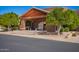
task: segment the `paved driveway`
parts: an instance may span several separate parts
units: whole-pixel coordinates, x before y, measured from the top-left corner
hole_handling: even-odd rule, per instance
[[[3,52],[7,51],[8,53],[8,51],[13,52],[58,52],[56,51],[61,52],[74,52],[79,51],[79,44],[77,43],[73,43],[63,42],[51,40],[35,39],[33,38],[20,37],[16,36],[5,35],[1,35],[0,33],[0,51],[4,51]]]

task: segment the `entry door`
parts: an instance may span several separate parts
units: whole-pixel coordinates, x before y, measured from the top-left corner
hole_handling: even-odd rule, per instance
[[[26,21],[26,29],[29,30],[35,30],[35,23],[32,21]]]
[[[35,30],[35,23],[33,21],[31,24],[31,30]]]
[[[26,30],[30,30],[31,28],[32,22],[30,21],[26,21]]]

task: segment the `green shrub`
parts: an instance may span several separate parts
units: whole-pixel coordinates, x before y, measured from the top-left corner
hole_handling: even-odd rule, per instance
[[[73,38],[74,37],[78,35],[76,33],[72,33]]]
[[[69,30],[69,28],[67,27],[63,28],[62,27],[61,32],[68,32]]]
[[[12,27],[12,30],[18,30],[18,27]]]

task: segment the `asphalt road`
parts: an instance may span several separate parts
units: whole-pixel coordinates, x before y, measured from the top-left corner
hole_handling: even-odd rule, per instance
[[[78,52],[79,50],[79,44],[77,43],[73,43],[63,42],[51,40],[39,39],[30,38],[22,37],[15,36],[5,35],[0,35],[0,52]]]

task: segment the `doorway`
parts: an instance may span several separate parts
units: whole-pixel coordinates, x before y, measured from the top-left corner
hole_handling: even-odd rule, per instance
[[[29,20],[25,22],[26,30],[35,30],[35,23],[33,21],[29,21]]]

